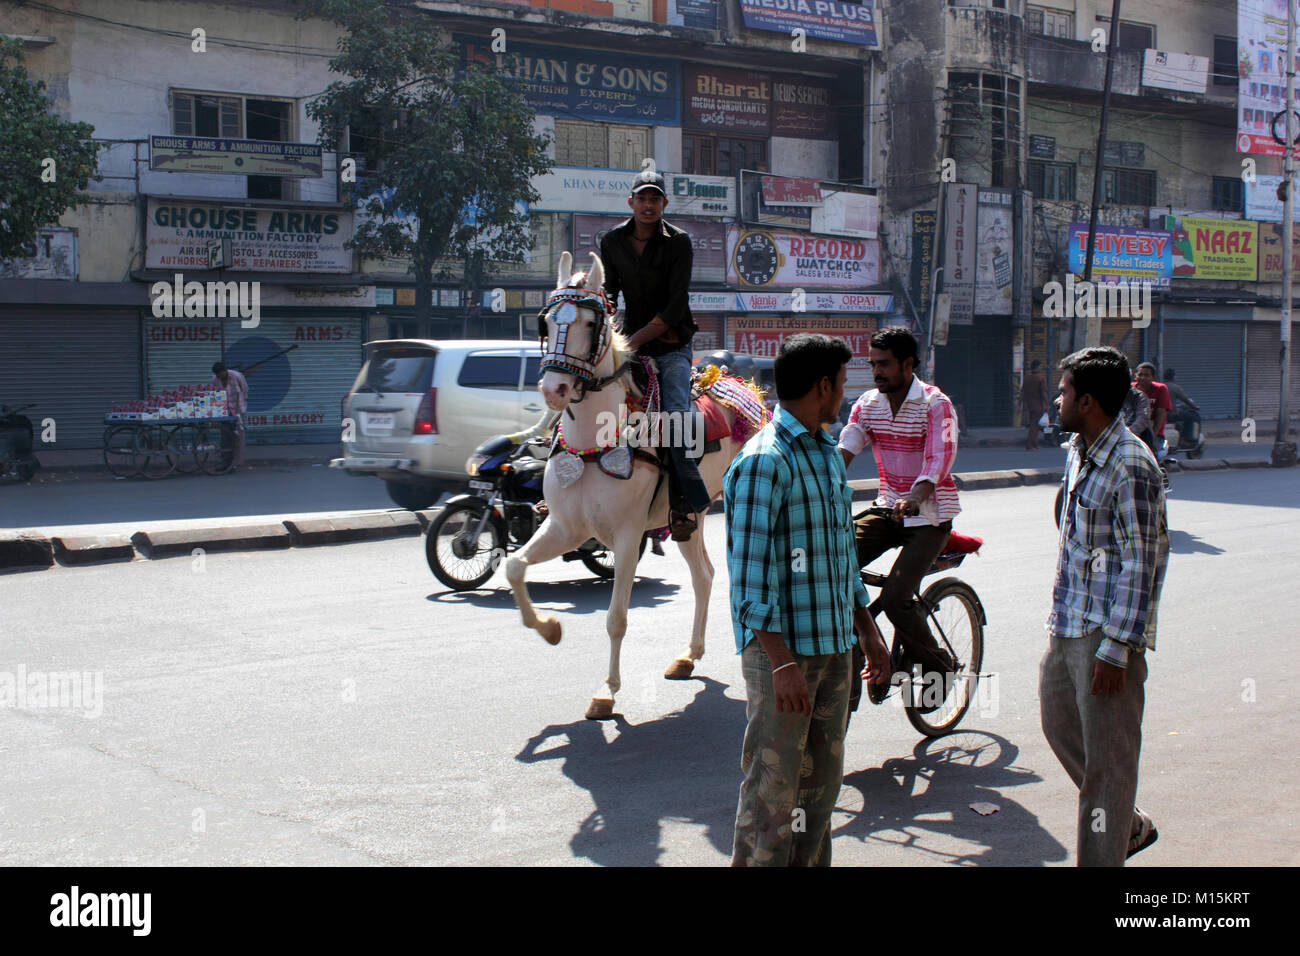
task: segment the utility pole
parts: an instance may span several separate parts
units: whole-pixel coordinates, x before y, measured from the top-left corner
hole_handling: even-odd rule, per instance
[[[1121,0],[1113,0],[1109,39],[1106,50],[1106,64],[1101,111],[1094,169],[1094,179],[1089,224],[1088,238],[1084,262],[1083,282],[1091,282],[1097,220],[1102,193],[1104,150],[1108,126],[1109,103],[1112,85],[1115,50],[1118,44]],[[1077,326],[1071,309],[1071,350],[1077,348]],[[1099,341],[1084,341],[1085,346],[1100,345]]]
[[[1271,455],[1272,464],[1276,466],[1296,465],[1297,445],[1289,440],[1290,346],[1293,285],[1292,256],[1290,252],[1294,222],[1295,122],[1295,58],[1296,0],[1287,0],[1286,141],[1284,147],[1284,182],[1285,186],[1282,229],[1284,253],[1283,258],[1282,297],[1280,316],[1280,395],[1277,429]]]

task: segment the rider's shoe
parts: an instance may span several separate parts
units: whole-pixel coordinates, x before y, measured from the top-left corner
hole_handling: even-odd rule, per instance
[[[697,519],[694,514],[687,514],[673,513],[671,517],[671,539],[676,542],[687,542],[698,528]]]
[[[886,699],[892,686],[893,675],[905,670],[901,648],[896,645],[891,651],[889,672],[891,676],[884,682],[867,685],[867,695],[872,704],[879,705]]]
[[[928,714],[938,709],[947,696],[958,664],[952,654],[945,649],[938,649],[932,653],[942,662],[942,668],[938,670],[931,669],[927,670],[923,669],[921,687],[919,694],[914,688],[914,700],[913,709],[919,714]],[[935,673],[941,674],[942,684],[942,695],[937,702],[926,703],[926,697],[933,684],[933,678],[929,676]]]

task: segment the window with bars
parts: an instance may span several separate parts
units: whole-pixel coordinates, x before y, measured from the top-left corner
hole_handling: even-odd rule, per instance
[[[1212,181],[1212,210],[1244,212],[1244,185],[1240,177],[1223,177],[1215,176]]]
[[[1021,85],[1019,80],[995,74],[953,72],[949,74],[949,110],[952,151],[962,181],[1017,189],[1021,184],[1022,121],[1021,106]]]
[[[173,135],[181,136],[243,139],[243,100],[239,97],[230,97],[207,94],[172,92]]]
[[[650,127],[616,125],[565,119],[556,119],[555,124],[556,165],[581,166],[597,168],[641,169],[643,159],[652,155]]]
[[[1121,205],[1151,206],[1157,205],[1156,174],[1154,170],[1147,170],[1117,167],[1104,167],[1103,172],[1103,202]]]
[[[1075,200],[1075,179],[1076,169],[1075,164],[1042,162],[1030,162],[1028,166],[1028,188],[1036,198],[1050,200]]]
[[[1040,35],[1070,39],[1074,38],[1073,13],[1044,7],[1029,6],[1026,10],[1026,24],[1029,32],[1034,35]]]
[[[1236,87],[1238,83],[1237,42],[1236,37],[1228,37],[1216,36],[1214,40],[1214,53],[1212,75],[1213,84],[1217,86],[1229,86]]]
[[[294,100],[272,99],[172,90],[172,134],[179,136],[231,139],[247,139],[282,142],[292,141],[293,113]],[[248,198],[271,199],[291,198],[289,181],[281,177],[249,175],[247,179]]]
[[[724,136],[715,134],[684,132],[682,137],[683,147],[683,170],[686,174],[729,176],[736,175],[741,169],[768,172],[768,144],[766,140]]]

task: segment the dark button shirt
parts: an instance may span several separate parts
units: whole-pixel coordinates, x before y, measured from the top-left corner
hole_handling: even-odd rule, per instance
[[[600,246],[600,254],[605,271],[604,288],[611,301],[616,301],[620,290],[624,295],[625,309],[621,331],[629,337],[642,329],[657,315],[677,333],[677,342],[666,342],[663,337],[647,342],[640,351],[649,356],[659,355],[688,346],[697,327],[688,305],[694,247],[687,233],[661,219],[657,230],[646,243],[643,252],[638,253],[631,241],[634,229],[634,219],[630,218],[604,236]]]

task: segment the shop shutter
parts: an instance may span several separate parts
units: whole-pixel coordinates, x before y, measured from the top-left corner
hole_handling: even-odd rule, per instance
[[[257,328],[243,329],[239,318],[224,319],[224,361],[229,367],[244,370],[249,383],[248,412],[248,442],[264,444],[308,442],[326,443],[340,440],[340,400],[350,389],[362,364],[363,318],[357,313],[334,314],[304,310],[297,314],[263,315]]]
[[[1247,325],[1247,403],[1245,415],[1254,418],[1261,424],[1276,425],[1280,395],[1279,326],[1274,323],[1252,323]],[[1296,381],[1300,374],[1300,362],[1296,356],[1297,338],[1300,333],[1300,323],[1293,323],[1291,337],[1290,390],[1290,405],[1293,425],[1300,416],[1300,385]],[[1182,372],[1178,369],[1178,378],[1182,380]]]
[[[1234,322],[1169,320],[1164,325],[1164,362],[1157,370],[1157,381],[1163,374],[1164,368],[1173,367],[1177,374],[1177,380],[1192,399],[1200,405],[1202,419],[1240,418],[1242,410],[1242,375],[1241,366],[1244,323]]]
[[[104,415],[117,403],[141,397],[140,317],[135,309],[103,310],[72,309],[8,310],[0,323],[0,403],[17,406],[35,402],[37,406],[24,412],[35,428],[36,455],[40,457],[42,419],[54,419],[56,449],[102,448]]]

